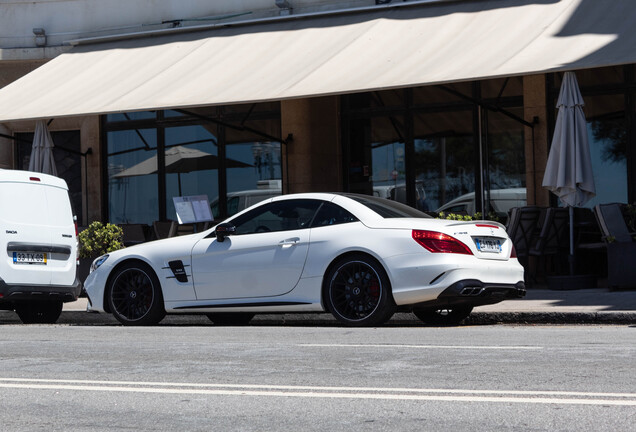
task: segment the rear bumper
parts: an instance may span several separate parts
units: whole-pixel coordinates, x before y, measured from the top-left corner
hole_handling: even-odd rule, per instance
[[[0,309],[4,309],[11,308],[11,305],[16,302],[33,301],[54,301],[71,302],[77,300],[81,292],[82,286],[81,282],[76,278],[73,284],[68,286],[50,285],[20,285],[8,284],[0,278]]]
[[[414,307],[429,306],[471,306],[473,307],[498,303],[504,300],[523,298],[526,294],[526,289],[523,281],[512,284],[488,283],[473,279],[467,279],[456,282],[444,290],[437,298],[437,299],[413,305]]]

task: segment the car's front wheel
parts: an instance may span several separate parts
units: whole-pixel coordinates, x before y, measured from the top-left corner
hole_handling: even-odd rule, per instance
[[[419,319],[428,324],[442,326],[450,326],[457,325],[471,314],[473,307],[471,306],[453,306],[451,307],[440,307],[418,308],[414,309],[413,312]]]
[[[110,309],[115,318],[124,325],[155,325],[164,318],[165,312],[160,284],[154,272],[147,264],[140,262],[128,262],[117,269],[110,279],[107,292],[107,298]]]
[[[16,305],[15,310],[23,324],[52,324],[57,321],[62,311],[63,305],[61,301],[43,301],[41,302],[27,302]]]
[[[396,310],[396,306],[391,293],[390,284],[385,271],[377,261],[365,255],[360,254],[343,257],[334,264],[326,275],[323,296],[325,305],[338,321],[350,326],[370,326],[382,324],[389,320]]]

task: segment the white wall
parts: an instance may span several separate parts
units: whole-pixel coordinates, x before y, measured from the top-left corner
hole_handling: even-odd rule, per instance
[[[275,4],[275,0],[38,0],[0,0],[0,50],[30,49],[36,46],[33,28],[43,28],[47,33],[47,47],[61,46],[68,40],[112,34],[145,31],[163,28],[170,28],[171,24],[161,24],[166,20],[195,19],[226,16],[223,20],[196,21],[183,21],[182,26],[196,25],[266,17],[279,15],[280,10]],[[374,5],[376,0],[352,0],[348,1],[326,0],[287,0],[293,6],[293,14]],[[240,16],[227,17],[234,14],[245,14]],[[5,53],[5,59],[14,60],[6,57],[10,54]]]

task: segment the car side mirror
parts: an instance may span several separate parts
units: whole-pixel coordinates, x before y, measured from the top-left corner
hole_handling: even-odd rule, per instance
[[[227,237],[234,234],[236,231],[236,227],[231,223],[221,223],[216,227],[215,232],[217,239],[219,242],[223,242],[225,239]]]

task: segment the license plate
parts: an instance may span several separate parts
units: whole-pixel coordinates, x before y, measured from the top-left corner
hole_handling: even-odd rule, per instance
[[[501,253],[502,250],[501,245],[501,240],[496,238],[475,238],[475,242],[478,250],[482,252],[495,253]]]
[[[39,252],[38,253],[24,252],[13,252],[13,264],[24,264],[47,265],[47,254]]]

